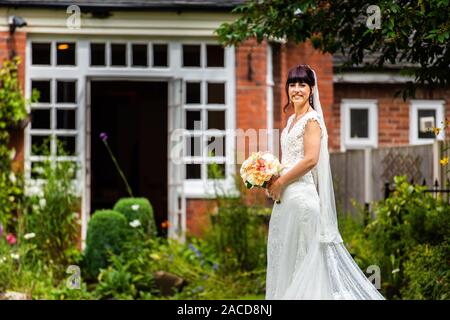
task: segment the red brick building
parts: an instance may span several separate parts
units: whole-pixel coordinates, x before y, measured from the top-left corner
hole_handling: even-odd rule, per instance
[[[83,239],[90,214],[99,208],[111,208],[118,198],[128,195],[99,137],[102,131],[108,135],[108,142],[122,167],[135,195],[147,197],[152,203],[158,225],[169,219],[171,236],[187,232],[199,234],[207,223],[208,199],[212,197],[213,182],[209,170],[212,162],[218,163],[225,172],[224,178],[217,181],[225,188],[233,189],[233,175],[237,164],[253,150],[269,150],[278,154],[279,129],[283,128],[289,115],[282,112],[287,101],[284,86],[288,70],[298,64],[309,64],[315,69],[319,80],[320,97],[330,137],[329,146],[333,150],[428,142],[430,138],[422,129],[443,119],[448,110],[449,92],[419,92],[420,101],[404,101],[392,98],[394,92],[404,80],[394,70],[368,75],[352,69],[338,74],[339,59],[316,51],[307,43],[302,45],[274,42],[258,44],[251,39],[238,47],[220,48],[213,33],[222,22],[234,20],[229,10],[242,1],[194,1],[181,3],[176,1],[0,1],[0,12],[4,18],[0,26],[0,60],[8,57],[14,52],[23,59],[20,75],[27,98],[35,88],[41,92],[41,101],[30,106],[31,122],[25,130],[14,133],[12,143],[16,149],[16,164],[24,170],[29,192],[34,192],[39,186],[39,178],[32,169],[42,161],[42,155],[33,154],[32,148],[50,138],[50,151],[58,159],[57,140],[64,142],[69,155],[66,159],[80,164],[76,179],[82,203]],[[21,17],[27,24],[11,33],[8,21],[11,16]],[[243,150],[236,131],[242,131],[249,139]],[[171,152],[181,146],[186,146],[184,155]]]

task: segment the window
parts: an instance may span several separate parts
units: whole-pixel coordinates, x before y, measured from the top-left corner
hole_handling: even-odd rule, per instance
[[[106,66],[106,52],[105,43],[90,43],[90,65],[93,66]]]
[[[32,49],[32,64],[35,65],[51,65],[51,43],[37,43],[33,42],[31,45]]]
[[[225,84],[223,83],[210,83],[208,82],[207,86],[208,90],[207,92],[208,100],[208,104],[225,104]]]
[[[204,181],[212,179],[224,179],[226,176],[225,172],[226,146],[226,107],[219,105],[225,103],[223,95],[226,83],[192,82],[185,82],[185,128],[188,132],[185,138],[185,158],[186,180],[200,180]],[[202,88],[207,88],[208,94],[208,103],[202,103],[201,99],[202,93]]]
[[[111,66],[125,66],[127,65],[126,52],[126,44],[120,44],[115,43],[111,44]]]
[[[377,102],[376,100],[354,99],[343,99],[341,105],[341,140],[342,149],[358,149],[368,147],[376,147],[378,143],[378,121]]]
[[[201,65],[201,46],[199,45],[183,45],[183,54],[182,66],[185,67],[200,67]]]
[[[208,45],[206,46],[207,58],[207,67],[224,67],[224,49],[219,45]]]
[[[56,43],[57,53],[57,65],[64,66],[75,66],[76,64],[76,47],[75,43],[62,42],[58,42]]]
[[[168,65],[168,48],[166,44],[153,44],[153,66],[156,67],[167,67]]]
[[[436,136],[432,130],[433,127],[442,127],[444,119],[444,101],[440,100],[412,100],[410,106],[410,144],[424,144],[433,142]],[[440,140],[444,140],[444,132],[442,132],[436,137]]]
[[[73,79],[53,79],[47,80],[35,79],[31,79],[31,89],[35,89],[39,91],[40,95],[38,102],[31,104],[31,124],[29,132],[30,138],[29,150],[30,174],[30,179],[40,179],[41,177],[39,170],[42,166],[42,161],[48,159],[48,156],[54,156],[56,161],[67,161],[75,163],[78,161],[77,156],[77,140],[78,136],[77,127],[77,81]],[[52,94],[51,88],[54,88],[56,94]]]
[[[121,43],[113,42],[107,42],[103,43],[97,42],[89,42],[90,54],[90,67],[102,67],[106,68],[108,66],[114,67],[139,68],[165,68],[169,67],[169,45],[165,43],[152,43],[141,41],[134,42],[125,42]]]
[[[132,66],[135,67],[147,67],[148,65],[148,60],[147,62],[148,56],[148,48],[146,44],[132,44]]]

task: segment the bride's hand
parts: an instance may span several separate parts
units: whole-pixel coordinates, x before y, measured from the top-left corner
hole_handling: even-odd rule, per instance
[[[271,179],[268,184],[268,193],[272,199],[276,201],[280,200],[282,191],[283,191],[284,187],[281,180],[279,178],[281,177],[275,177]]]

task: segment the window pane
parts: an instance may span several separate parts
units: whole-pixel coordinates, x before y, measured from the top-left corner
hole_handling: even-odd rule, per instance
[[[57,139],[57,155],[68,155],[68,156],[77,154],[76,153],[76,137],[74,136],[58,136]]]
[[[431,139],[435,138],[435,134],[432,130],[432,128],[436,126],[436,112],[435,110],[423,109],[419,109],[418,112],[418,124],[419,132],[418,137],[421,138],[431,138]]]
[[[162,67],[167,67],[168,65],[167,52],[167,45],[165,44],[154,44],[153,47],[153,66]]]
[[[225,84],[223,83],[208,83],[208,104],[225,104]]]
[[[126,66],[126,44],[111,44],[111,65],[114,66]]]
[[[207,167],[207,175],[208,179],[224,179],[225,177],[225,164],[221,163],[222,164],[208,164]]]
[[[37,89],[35,90],[39,91],[40,95],[38,102],[45,103],[50,103],[50,96],[51,98],[50,89],[50,81],[48,80],[42,80],[36,81],[38,80],[33,80],[32,83],[32,90]]]
[[[90,65],[93,66],[105,66],[106,64],[106,51],[105,44],[103,43],[91,43],[90,46]]]
[[[31,162],[31,178],[34,179],[41,179],[45,178],[44,171],[44,164],[41,162]]]
[[[51,44],[49,43],[32,43],[32,64],[35,65],[50,65],[51,63]]]
[[[353,138],[367,138],[369,137],[368,130],[368,109],[351,109],[350,112],[350,118],[351,123],[350,132],[350,137]]]
[[[132,47],[132,65],[135,66],[147,67],[148,65],[147,60],[148,62],[147,54],[148,48],[146,44],[133,44]]]
[[[216,111],[208,110],[208,129],[212,129],[225,130],[225,111]]]
[[[200,67],[200,63],[201,61],[200,56],[201,54],[200,45],[183,45],[183,66],[186,67]]]
[[[57,109],[57,129],[76,129],[75,118],[76,120],[76,110],[72,109],[74,110],[59,109],[58,111]]]
[[[187,82],[186,85],[186,104],[197,104],[201,103],[201,88],[200,83]]]
[[[226,140],[225,136],[221,136],[217,137],[209,137],[208,139],[207,154],[209,157],[225,157],[226,155],[225,149],[226,143],[225,139]]]
[[[207,67],[224,67],[224,50],[221,46],[217,45],[208,45],[206,46],[207,52]]]
[[[50,129],[50,110],[48,109],[33,109],[31,112],[31,128],[34,129]]]
[[[42,136],[32,135],[31,138],[31,154],[34,155],[49,155],[50,153],[50,137],[48,136]]]
[[[199,164],[186,164],[186,179],[201,179],[201,165]]]
[[[58,43],[57,44],[57,65],[76,65],[75,58],[76,47],[75,43],[72,43],[60,42]]]
[[[184,127],[188,130],[201,130],[201,123],[199,123],[201,120],[201,111],[193,111],[187,110],[186,113],[186,127]]]
[[[74,81],[62,81],[58,80],[57,83],[57,103],[76,103],[76,82]]]
[[[201,137],[186,137],[186,151],[185,155],[188,156],[202,156],[202,154]]]

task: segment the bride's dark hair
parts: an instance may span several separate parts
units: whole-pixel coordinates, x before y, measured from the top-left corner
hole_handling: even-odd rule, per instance
[[[310,88],[310,92],[309,101],[312,108],[314,109],[312,92],[312,88],[315,84],[314,72],[312,70],[308,65],[298,65],[289,71],[285,87],[285,89],[288,100],[287,104],[284,106],[283,111],[286,112],[287,108],[291,105],[288,92],[289,88],[289,84],[294,83],[304,83],[308,84]]]

